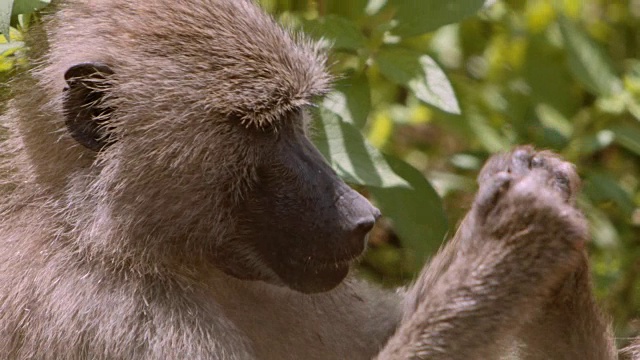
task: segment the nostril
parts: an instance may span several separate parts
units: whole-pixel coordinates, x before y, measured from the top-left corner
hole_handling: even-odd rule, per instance
[[[354,233],[360,236],[364,236],[373,228],[376,219],[373,217],[365,217],[367,218],[363,218],[356,222],[356,227],[355,225]]]
[[[372,229],[376,220],[372,214],[358,219],[352,223],[350,229],[345,233],[346,237],[346,241],[343,246],[346,245],[343,249],[345,254],[348,254],[348,258],[352,259],[356,256],[362,253],[366,246],[367,239],[367,235]]]

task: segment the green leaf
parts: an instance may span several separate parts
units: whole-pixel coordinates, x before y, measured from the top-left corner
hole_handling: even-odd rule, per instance
[[[392,32],[399,36],[406,37],[420,35],[434,30],[444,25],[461,21],[467,17],[475,14],[484,4],[486,0],[390,0],[388,4],[396,9],[395,20],[399,21],[397,26]]]
[[[344,49],[357,50],[363,48],[366,43],[366,39],[356,24],[348,19],[335,15],[328,15],[315,20],[304,22],[304,31],[316,39],[323,38],[333,41],[332,49]]]
[[[447,234],[448,228],[448,222],[440,198],[434,189],[422,173],[403,161],[389,156],[384,156],[393,171],[407,180],[412,188],[390,188],[368,187],[376,202],[383,214],[394,221],[394,229],[398,234],[404,246],[412,251],[415,258],[421,264],[429,256],[435,253],[441,246]]]
[[[569,138],[573,132],[573,128],[571,122],[562,114],[558,110],[547,104],[539,104],[535,107],[535,111],[541,123],[546,127],[552,129],[556,131],[565,138]]]
[[[578,80],[586,86],[588,90],[598,95],[610,95],[619,92],[622,88],[621,80],[617,77],[609,59],[601,49],[581,30],[576,25],[566,18],[560,18],[559,23],[561,32],[568,55],[569,65],[571,70]]]
[[[435,61],[430,57],[408,49],[400,48],[382,49],[377,55],[375,59],[383,75],[395,83],[406,86],[413,92],[416,97],[424,102],[449,113],[456,114],[460,114],[461,112],[455,93],[451,84],[442,70]]]
[[[0,33],[2,33],[7,41],[10,41],[10,25],[13,0],[0,0]]]
[[[625,190],[620,187],[617,180],[610,175],[600,172],[594,171],[588,174],[584,190],[594,202],[607,202],[609,201],[615,203],[620,210],[627,216],[631,216],[636,206],[631,196]]]
[[[50,4],[50,0],[14,0],[13,8],[11,12],[12,15],[25,14],[31,13],[35,11],[43,8]]]
[[[620,235],[608,216],[591,203],[586,197],[580,196],[578,199],[579,208],[584,209],[585,214],[588,219],[590,231],[594,244],[601,249],[612,248],[616,247],[620,245]]]
[[[24,46],[24,42],[20,41],[13,41],[15,42],[4,43],[0,43],[0,56],[4,56],[8,55],[7,53],[11,51],[12,52]]]
[[[278,14],[287,12],[291,11],[294,12],[299,11],[303,12],[308,10],[309,6],[308,0],[257,0],[261,7],[267,11],[274,14]]]
[[[628,150],[640,156],[640,129],[638,126],[624,125],[618,125],[610,129],[614,134],[614,141],[616,142]]]
[[[580,154],[585,157],[591,155],[596,152],[600,151],[607,147],[613,142],[615,138],[615,134],[611,130],[605,129],[606,130],[601,130],[594,134],[585,134],[579,137],[575,140]]]
[[[324,0],[320,2],[321,11],[324,6],[324,13],[331,14],[335,14],[351,19],[358,19],[364,17],[364,10],[367,6],[368,0],[351,0],[347,1],[343,0]]]
[[[341,178],[350,183],[355,184],[380,187],[384,188],[391,187],[409,187],[408,183],[394,172],[379,151],[369,144],[357,128],[350,124],[341,120],[340,116],[325,108],[320,108],[318,112],[317,132],[314,137],[315,144]]]
[[[371,108],[371,97],[369,83],[365,74],[361,74],[351,78],[341,81],[336,85],[335,90],[326,96],[323,102],[323,106],[334,113],[338,115],[345,121],[361,129],[365,124]]]
[[[387,3],[387,0],[369,0],[364,10],[365,13],[370,16],[377,14],[382,8],[384,8]]]
[[[486,118],[478,113],[473,113],[468,118],[468,123],[474,134],[476,140],[479,141],[486,150],[491,153],[508,151],[511,145],[508,139],[499,132],[499,130],[492,126]]]
[[[530,97],[534,103],[543,103],[552,107],[566,117],[568,117],[578,111],[581,104],[578,99],[575,93],[575,79],[569,68],[565,65],[566,55],[564,51],[560,51],[549,45],[547,38],[532,37],[527,44],[527,55],[522,66],[522,72],[527,85],[531,88]]]

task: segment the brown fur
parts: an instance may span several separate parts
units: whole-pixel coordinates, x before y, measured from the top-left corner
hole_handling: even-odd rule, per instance
[[[455,237],[424,271],[419,282],[409,295],[411,308],[405,310],[404,321],[379,358],[470,359],[495,359],[506,353],[521,359],[615,359],[615,353],[610,329],[593,300],[588,277],[588,265],[583,247],[587,234],[586,224],[581,214],[574,208],[575,196],[579,181],[571,165],[546,152],[535,153],[529,148],[519,148],[511,154],[495,155],[485,166],[479,178],[480,188],[473,208],[463,221]]]
[[[622,360],[636,360],[640,359],[640,338],[635,339],[632,344],[625,348],[624,348],[620,351],[620,355],[619,359]]]
[[[330,81],[318,46],[302,37],[290,36],[248,0],[79,0],[65,2],[46,24],[47,40],[31,42],[37,66],[15,85],[16,94],[1,122],[10,138],[2,143],[0,250],[0,359],[368,359],[379,353],[379,359],[490,359],[512,350],[525,359],[614,359],[610,332],[592,299],[584,250],[586,226],[573,201],[579,182],[572,167],[551,154],[526,148],[492,158],[479,178],[481,188],[474,206],[452,241],[429,264],[410,290],[388,293],[344,274],[341,269],[360,251],[367,222],[377,212],[334,177],[306,139],[304,107],[328,89]],[[106,89],[103,97],[91,104],[111,109],[105,134],[115,139],[97,152],[82,146],[68,132],[63,109],[77,85]],[[113,71],[78,82],[65,81],[64,74],[75,65],[90,62],[103,64]]]

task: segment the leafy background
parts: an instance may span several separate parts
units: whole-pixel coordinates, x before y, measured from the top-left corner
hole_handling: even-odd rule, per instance
[[[370,248],[359,269],[362,274],[389,286],[407,283],[453,231],[472,201],[478,169],[490,155],[523,143],[553,150],[576,164],[585,184],[579,202],[590,221],[593,240],[590,245],[593,272],[597,296],[615,320],[617,337],[621,344],[640,332],[640,292],[640,24],[640,0],[303,0],[260,0],[261,4],[285,25],[301,30],[331,46],[331,71],[337,75],[336,90],[322,100],[315,111],[315,142],[340,176],[371,198],[386,216],[370,237]],[[0,0],[0,63],[1,94],[7,96],[11,75],[25,66],[23,33],[46,13],[49,0]]]

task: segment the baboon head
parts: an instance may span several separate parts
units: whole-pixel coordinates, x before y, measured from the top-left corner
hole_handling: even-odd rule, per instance
[[[331,290],[347,275],[349,264],[365,248],[365,237],[380,213],[367,200],[342,182],[309,140],[307,107],[328,89],[330,81],[319,46],[282,29],[249,0],[155,1],[151,6],[142,1],[100,0],[74,4],[59,13],[59,29],[50,35],[52,52],[39,76],[50,81],[52,89],[65,89],[58,97],[67,137],[76,143],[68,149],[93,158],[90,165],[75,169],[69,177],[68,192],[77,230],[88,251],[125,257],[143,253],[130,261],[145,261],[157,269],[167,264],[207,262],[236,277],[285,285],[305,293]]]

